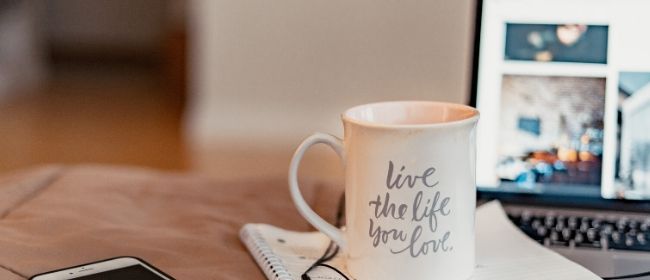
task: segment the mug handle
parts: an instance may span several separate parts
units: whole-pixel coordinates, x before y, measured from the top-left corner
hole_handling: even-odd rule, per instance
[[[344,250],[348,247],[343,231],[332,225],[326,221],[313,211],[301,195],[297,178],[298,167],[306,151],[313,145],[322,143],[328,145],[336,152],[344,163],[344,158],[343,143],[341,139],[329,134],[319,133],[314,133],[303,141],[297,149],[292,158],[289,169],[289,185],[292,198],[300,214],[313,226],[327,236]]]

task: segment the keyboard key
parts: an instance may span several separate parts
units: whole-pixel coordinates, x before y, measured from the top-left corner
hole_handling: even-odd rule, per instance
[[[537,229],[543,226],[542,225],[542,224],[540,220],[539,219],[536,219],[532,220],[531,224],[532,228]]]
[[[637,233],[636,238],[637,242],[641,245],[645,245],[647,243],[646,234],[644,233]]]
[[[578,227],[578,217],[574,216],[570,216],[567,220],[567,224],[568,228],[573,229],[571,230],[576,230]]]
[[[574,237],[574,239],[573,239],[576,244],[576,245],[584,242],[585,241],[584,236],[582,233],[578,232]]]
[[[551,226],[552,228],[555,224],[555,217],[553,216],[546,216],[545,219],[545,225],[550,228]]]
[[[602,222],[602,220],[598,218],[596,218],[591,220],[591,227],[596,228],[600,227]]]
[[[614,228],[611,224],[607,224],[601,227],[601,235],[609,235],[613,232]]]
[[[611,236],[610,234],[610,239],[613,243],[618,244],[622,242],[621,236],[620,232],[616,231],[614,232],[612,232]]]
[[[598,240],[600,235],[596,230],[595,228],[589,228],[586,233],[587,239],[590,243],[591,242]]]
[[[640,222],[639,229],[639,230],[644,231],[649,231],[650,229],[650,219],[648,219],[644,220],[641,224]]]

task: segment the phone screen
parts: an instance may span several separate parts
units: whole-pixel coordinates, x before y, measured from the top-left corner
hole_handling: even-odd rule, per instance
[[[160,280],[164,279],[157,275],[153,272],[146,268],[141,265],[134,265],[130,266],[86,276],[75,278],[71,278],[77,280]]]

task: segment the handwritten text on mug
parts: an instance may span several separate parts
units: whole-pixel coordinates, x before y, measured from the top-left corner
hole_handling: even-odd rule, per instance
[[[432,166],[423,171],[421,175],[409,175],[401,173],[407,168],[402,165],[397,173],[393,162],[389,160],[386,182],[387,191],[382,195],[378,194],[376,199],[369,201],[368,205],[374,209],[374,218],[370,218],[369,232],[374,248],[383,245],[388,247],[391,253],[396,254],[407,252],[414,258],[431,253],[452,251],[453,247],[449,243],[451,232],[447,230],[443,232],[438,230],[438,216],[448,216],[451,212],[449,207],[450,197],[444,195],[435,188],[440,182],[435,178],[436,169]],[[403,220],[406,224],[426,222],[426,229],[419,223],[410,233],[398,228],[383,228],[377,223],[381,219]],[[390,201],[390,191],[406,192],[416,188],[422,188],[415,193],[412,204],[397,204]],[[429,240],[421,240],[424,229],[434,233],[439,233],[437,238]]]

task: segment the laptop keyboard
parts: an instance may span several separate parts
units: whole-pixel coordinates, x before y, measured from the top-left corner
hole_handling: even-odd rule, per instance
[[[650,219],[643,220],[624,218],[610,219],[576,216],[565,216],[549,214],[545,215],[535,215],[525,212],[521,214],[508,214],[509,218],[527,235],[538,242],[546,246],[581,247],[609,250],[609,249],[620,250],[650,251]]]

